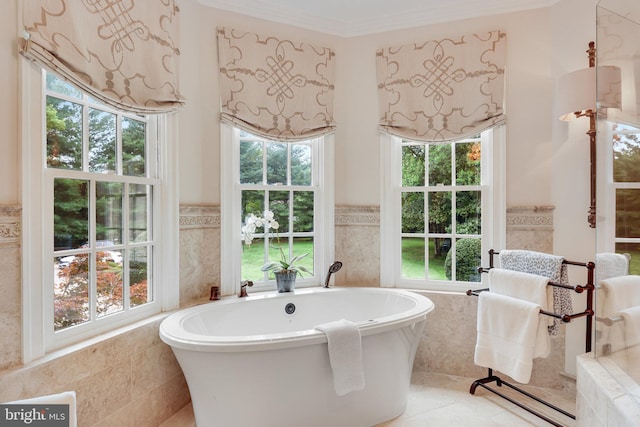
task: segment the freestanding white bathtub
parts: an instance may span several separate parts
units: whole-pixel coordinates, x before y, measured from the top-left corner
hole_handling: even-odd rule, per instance
[[[396,417],[405,410],[414,356],[423,331],[427,313],[433,309],[433,303],[422,295],[402,290],[378,288],[300,289],[290,293],[267,293],[241,298],[232,297],[179,311],[166,318],[160,326],[160,338],[171,346],[184,373],[190,391],[196,422],[199,427],[314,427],[369,427]],[[344,318],[357,323],[361,332],[365,389],[341,396],[336,395],[329,359],[326,336],[313,326]]]

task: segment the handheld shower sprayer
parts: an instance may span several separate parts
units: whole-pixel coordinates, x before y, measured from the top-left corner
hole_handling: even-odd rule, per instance
[[[343,263],[339,261],[334,261],[329,267],[325,282],[324,288],[329,288],[329,284],[330,280],[332,274],[338,272],[342,267]]]

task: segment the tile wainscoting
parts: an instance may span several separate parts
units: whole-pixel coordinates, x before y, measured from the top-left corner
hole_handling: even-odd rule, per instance
[[[210,205],[180,205],[180,306],[187,305],[210,295],[211,286],[220,285],[220,227],[221,223],[219,207]]]
[[[0,401],[8,401],[75,389],[78,394],[78,412],[81,425],[89,427],[116,425],[141,427],[158,425],[189,402],[189,395],[185,381],[169,347],[158,339],[158,326],[164,314],[130,327],[48,356],[36,362],[22,366],[20,360],[21,331],[20,252],[20,206],[0,206],[0,252],[4,257],[0,318],[6,326],[0,344]],[[432,314],[416,359],[416,370],[474,377],[484,375],[482,370],[473,365],[473,353],[468,344],[475,341],[476,299],[459,294],[431,293],[437,311]],[[218,206],[184,205],[180,208],[180,290],[181,306],[186,306],[207,296],[211,285],[219,284],[220,232],[220,215]],[[336,257],[346,265],[336,275],[337,285],[362,286],[377,286],[379,279],[380,247],[380,216],[378,207],[338,206],[336,210]],[[508,246],[551,252],[552,232],[552,209],[544,207],[520,208],[507,211],[508,224],[507,235],[518,236]],[[548,386],[544,377],[539,385]],[[554,353],[563,353],[562,349],[554,349]]]
[[[22,356],[21,349],[21,310],[22,304],[21,281],[21,207],[14,205],[0,205],[0,258],[3,262],[1,269],[0,292],[2,296],[0,300],[0,324],[4,328],[0,337],[0,371],[20,364]]]

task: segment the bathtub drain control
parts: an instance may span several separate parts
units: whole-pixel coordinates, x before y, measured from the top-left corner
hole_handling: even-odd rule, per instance
[[[296,308],[295,304],[291,303],[287,303],[285,307],[285,311],[286,313],[291,315],[292,314],[295,312]]]

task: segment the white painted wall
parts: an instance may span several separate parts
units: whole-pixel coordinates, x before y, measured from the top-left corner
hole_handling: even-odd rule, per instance
[[[333,48],[336,53],[336,193],[335,202],[339,205],[379,205],[380,185],[375,68],[375,50],[381,47],[496,29],[507,32],[507,206],[528,205],[555,205],[555,252],[576,260],[593,259],[595,234],[586,226],[586,212],[588,205],[588,150],[585,124],[578,121],[568,125],[557,120],[554,97],[556,81],[561,74],[586,66],[586,46],[595,36],[595,0],[561,0],[552,7],[441,24],[348,39],[255,19],[202,6],[195,0],[181,0],[181,85],[188,104],[179,114],[180,202],[184,204],[216,204],[220,203],[218,97],[216,26],[225,26],[284,37]],[[5,0],[1,2],[0,29],[0,127],[2,131],[0,165],[0,204],[20,203],[20,164],[18,71],[20,59],[16,50],[18,0]]]
[[[336,205],[380,205],[377,92],[375,70],[375,53],[377,48],[500,28],[507,33],[507,76],[506,80],[507,132],[507,206],[552,204],[556,206],[557,252],[580,258],[592,254],[591,231],[585,226],[588,203],[588,153],[584,133],[579,123],[568,125],[559,121],[555,112],[554,95],[557,76],[586,64],[585,46],[595,33],[595,4],[589,8],[584,0],[563,0],[551,7],[346,39],[205,7],[192,0],[181,3],[182,27],[182,90],[188,101],[187,107],[180,114],[181,173],[180,196],[182,203],[219,204],[219,161],[218,90],[215,30],[218,25],[290,38],[333,48],[336,53],[336,78],[335,115],[338,126],[336,133]],[[565,228],[570,239],[561,238]],[[577,236],[585,237],[576,245]]]

